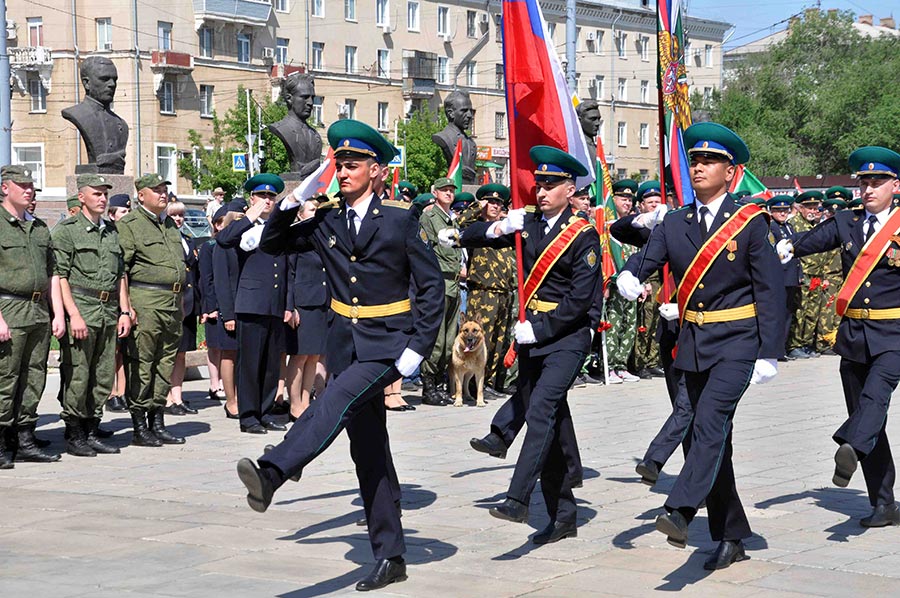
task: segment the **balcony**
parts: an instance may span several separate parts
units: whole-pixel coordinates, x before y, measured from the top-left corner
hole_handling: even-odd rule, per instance
[[[153,50],[151,53],[151,68],[154,78],[154,86],[157,92],[158,92],[166,75],[186,75],[192,73],[194,66],[193,58],[192,54],[176,52],[169,50]]]
[[[52,50],[48,47],[39,46],[35,47],[8,47],[11,73],[16,85],[21,93],[26,93],[28,73],[37,73],[47,93],[51,90],[51,75],[53,64]]]
[[[437,61],[437,55],[430,52],[403,50],[403,96],[405,100],[428,99],[434,96],[435,90],[435,72]]]
[[[430,79],[412,78],[403,78],[403,98],[406,100],[425,99],[429,99],[434,96],[435,90],[435,79]]]
[[[266,25],[272,10],[272,4],[270,0],[193,0],[193,5],[197,29],[205,22],[229,23],[260,27]]]

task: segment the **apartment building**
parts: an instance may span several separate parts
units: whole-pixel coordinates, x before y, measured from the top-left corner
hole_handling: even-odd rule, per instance
[[[69,0],[48,4],[8,0],[7,31],[13,81],[13,160],[30,165],[40,178],[40,200],[55,201],[65,196],[65,179],[86,157],[74,126],[61,118],[60,111],[84,98],[77,64],[87,56],[99,53],[111,59],[118,68],[118,90],[113,108],[130,126],[126,173],[134,175],[157,170],[170,179],[177,195],[188,198],[201,192],[177,175],[176,158],[193,153],[186,133],[191,128],[208,137],[214,109],[221,115],[237,101],[237,85],[250,89],[256,98],[277,97],[283,76],[298,69],[315,75],[317,95],[313,119],[323,129],[339,118],[356,118],[372,124],[393,139],[396,122],[418,106],[441,110],[445,96],[457,87],[470,93],[476,113],[472,131],[478,143],[480,159],[504,165],[508,152],[499,15],[501,1],[367,0],[122,0]],[[636,173],[653,178],[657,170],[655,6],[644,0],[581,1],[577,6],[576,65],[579,97],[599,100],[603,122],[600,133],[609,159],[620,176]],[[709,93],[722,82],[722,40],[730,24],[687,17],[689,75],[691,87]],[[550,34],[562,58],[565,53],[565,1],[541,2]]]

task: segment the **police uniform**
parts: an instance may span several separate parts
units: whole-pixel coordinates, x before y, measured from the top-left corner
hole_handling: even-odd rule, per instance
[[[900,245],[895,234],[851,299],[840,322],[834,351],[841,356],[840,373],[849,416],[832,437],[840,447],[835,455],[836,465],[834,481],[839,486],[846,486],[860,460],[870,503],[876,510],[860,522],[867,527],[900,524],[900,514],[894,502],[895,469],[885,428],[891,396],[900,379],[900,261]],[[879,214],[850,210],[840,211],[794,242],[794,256],[802,256],[833,250],[840,250],[844,276],[849,278],[855,262],[869,237],[880,231],[897,208],[891,204]],[[873,146],[857,149],[850,157],[850,165],[859,177],[874,176],[890,178],[894,185],[900,171],[900,155],[890,150]]]
[[[255,510],[266,510],[273,492],[289,477],[294,476],[330,445],[343,428],[347,427],[352,457],[356,465],[372,549],[378,562],[372,574],[358,584],[358,589],[373,589],[405,578],[404,539],[389,472],[393,466],[386,427],[383,388],[402,377],[398,365],[406,370],[431,352],[444,314],[444,286],[437,260],[409,204],[382,199],[375,194],[360,198],[351,206],[343,202],[333,207],[320,207],[313,218],[294,224],[300,205],[280,203],[267,223],[261,242],[263,250],[273,252],[316,250],[322,260],[332,298],[326,359],[333,376],[322,395],[294,423],[283,442],[259,459],[259,470],[248,460],[241,460],[237,471],[250,492],[247,499]],[[330,126],[327,136],[338,160],[344,156],[371,158],[384,163],[396,150],[377,131],[359,121],[341,120]]]
[[[716,568],[744,558],[741,540],[752,534],[736,490],[732,462],[731,427],[735,409],[754,373],[774,369],[774,361],[782,351],[783,329],[780,316],[784,303],[784,289],[779,261],[769,239],[769,228],[764,215],[750,219],[724,247],[695,285],[684,312],[674,366],[683,371],[687,393],[694,410],[692,446],[665,504],[666,513],[657,519],[657,529],[667,534],[672,545],[686,546],[688,525],[705,498],[711,538],[721,544],[706,568]],[[740,207],[733,196],[726,194],[703,205],[693,205],[670,212],[653,231],[642,255],[634,255],[624,268],[641,281],[668,262],[670,270],[679,286],[701,247]],[[749,161],[749,151],[741,139],[727,128],[715,123],[698,123],[686,129],[684,139],[690,153],[723,157],[734,165]]]
[[[258,240],[262,233],[264,221],[253,222],[245,218],[233,222],[217,234],[216,241],[222,248],[235,250],[238,264],[238,281],[234,296],[234,311],[236,318],[236,335],[238,347],[236,370],[238,403],[241,432],[262,434],[268,429],[283,430],[283,425],[273,421],[271,411],[275,401],[281,372],[281,356],[285,350],[284,326],[283,322],[288,283],[286,256],[276,253],[270,253],[259,247]],[[248,180],[243,187],[248,193],[267,192],[282,193],[284,182],[275,175],[263,173]]]
[[[97,225],[80,213],[59,223],[52,232],[55,259],[54,274],[66,282],[77,313],[87,326],[87,337],[75,339],[70,326],[60,342],[60,367],[63,410],[61,416],[66,426],[67,452],[77,456],[94,456],[98,453],[118,453],[119,449],[104,444],[98,439],[97,432],[105,404],[111,393],[115,377],[115,358],[120,301],[120,282],[124,274],[124,261],[115,224],[102,218]],[[77,177],[77,187],[112,188],[102,175],[82,174]]]
[[[44,453],[35,443],[34,430],[38,418],[37,407],[45,386],[50,334],[50,310],[48,304],[53,263],[53,253],[49,229],[43,221],[28,214],[21,220],[0,205],[0,310],[0,314],[8,327],[11,339],[0,344],[0,436],[15,432],[18,446],[16,460],[46,462],[59,460],[59,454]],[[0,170],[0,180],[24,184],[34,183],[30,169],[17,165],[5,165]],[[0,451],[0,468],[13,467]]]
[[[530,300],[525,312],[537,342],[518,346],[519,376],[516,393],[502,409],[523,410],[527,431],[504,503],[490,510],[495,517],[518,522],[527,521],[530,498],[538,476],[551,524],[532,539],[539,544],[576,535],[577,510],[564,445],[576,446],[567,397],[568,390],[579,373],[591,345],[590,314],[600,291],[600,242],[595,228],[588,224],[575,238],[554,264]],[[539,256],[568,228],[583,220],[564,209],[549,221],[540,214],[527,215],[522,233],[522,265],[528,273],[537,265]],[[572,180],[587,173],[586,168],[570,155],[553,147],[535,146],[529,154],[537,167],[535,175],[550,182]],[[516,241],[512,234],[493,238],[487,236],[497,223],[473,223],[462,233],[461,242],[464,247],[512,247]],[[573,435],[564,440],[561,435]]]
[[[791,260],[782,265],[782,271],[785,290],[784,323],[784,346],[786,354],[790,329],[800,302],[801,285],[803,278],[803,271],[799,260]],[[778,222],[773,218],[770,222],[770,231],[772,235],[773,243],[777,243],[783,239],[792,239],[795,232],[791,223],[788,219],[783,223]],[[794,202],[794,198],[788,195],[777,195],[767,200],[766,205],[769,210],[776,209],[790,209]]]
[[[171,377],[181,337],[182,297],[186,282],[186,277],[180,233],[173,220],[164,213],[157,216],[141,205],[116,222],[129,284],[129,297],[137,319],[123,354],[127,383],[127,401],[134,429],[133,445],[158,447],[162,444],[182,444],[185,440],[170,433],[164,425],[164,410],[171,385]],[[137,191],[169,183],[152,172],[134,181]]]

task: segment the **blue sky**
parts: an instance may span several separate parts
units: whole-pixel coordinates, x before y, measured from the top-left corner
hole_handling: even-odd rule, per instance
[[[816,8],[817,2],[808,0],[685,0],[690,15],[724,21],[737,25],[726,43],[726,48],[739,46],[784,28],[786,23],[775,24],[788,19],[791,15],[801,12],[806,8]],[[853,11],[857,16],[861,14],[872,14],[877,25],[880,18],[891,16],[892,11],[896,20],[900,22],[900,4],[895,0],[822,0],[820,7],[824,10],[834,8]]]

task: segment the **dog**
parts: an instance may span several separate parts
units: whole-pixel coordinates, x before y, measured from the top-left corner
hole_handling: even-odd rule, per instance
[[[481,318],[477,313],[470,316],[466,316],[454,341],[452,348],[451,378],[454,384],[454,407],[463,407],[463,395],[470,399],[469,392],[469,381],[474,377],[477,389],[476,406],[484,407],[483,389],[487,354],[484,333],[480,322]]]

